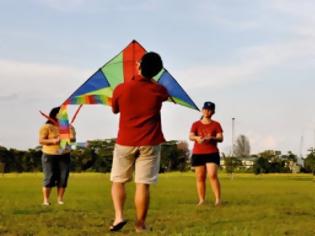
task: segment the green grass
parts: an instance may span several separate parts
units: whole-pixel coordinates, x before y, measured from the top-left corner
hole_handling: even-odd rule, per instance
[[[256,176],[249,174],[237,174],[232,181],[227,174],[220,174],[224,202],[221,208],[213,208],[213,198],[208,185],[207,204],[201,207],[196,207],[197,198],[193,173],[172,173],[160,175],[159,181],[157,185],[152,186],[150,210],[147,223],[152,227],[152,231],[143,235],[267,235],[315,235],[315,184],[311,175],[264,175]],[[64,205],[60,206],[56,204],[55,189],[52,196],[52,205],[48,207],[41,206],[42,199],[41,191],[42,174],[7,174],[0,177],[0,235],[110,235],[107,229],[113,217],[113,212],[110,194],[109,174],[84,173],[71,175]],[[129,182],[127,189],[128,195],[126,206],[126,217],[129,221],[121,233],[116,233],[111,235],[135,235],[133,226],[134,216],[133,198],[134,184]]]

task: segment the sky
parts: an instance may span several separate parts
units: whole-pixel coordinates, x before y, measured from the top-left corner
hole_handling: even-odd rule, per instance
[[[117,54],[134,39],[141,43],[148,51],[155,51],[160,54],[168,71],[173,75],[200,108],[205,100],[215,102],[217,107],[214,119],[221,122],[224,131],[225,141],[218,147],[225,153],[230,153],[232,142],[232,118],[235,118],[235,137],[242,134],[247,136],[250,142],[252,154],[271,149],[305,155],[308,149],[315,146],[315,43],[315,2],[311,0],[214,0],[210,1],[148,0],[129,1],[125,0],[22,0],[0,0],[0,145],[20,149],[35,148],[38,144],[38,130],[46,120],[39,114],[39,110],[48,113],[52,107],[59,105],[90,76],[107,61]],[[77,131],[77,140],[82,141],[116,137],[118,128],[118,116],[113,114],[108,106],[83,106],[74,125]],[[162,127],[167,140],[178,139],[188,141],[188,135],[192,123],[200,118],[200,113],[190,109],[169,103],[165,103],[162,109]],[[70,109],[70,113],[74,111],[75,107]]]

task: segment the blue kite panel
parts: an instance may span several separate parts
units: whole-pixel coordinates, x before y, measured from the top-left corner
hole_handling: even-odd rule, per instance
[[[77,96],[79,96],[93,91],[108,87],[110,86],[106,77],[102,72],[103,71],[99,70],[91,76],[88,80],[71,95],[70,98]]]
[[[60,126],[65,127],[65,126],[69,126],[69,121],[67,120],[58,120]]]
[[[164,86],[167,90],[170,96],[178,98],[194,107],[198,110],[199,110],[192,100],[178,83],[170,74],[166,69],[163,74],[161,76],[158,82],[160,84]]]

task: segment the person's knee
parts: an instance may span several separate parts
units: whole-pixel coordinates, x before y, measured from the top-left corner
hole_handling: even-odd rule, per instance
[[[68,174],[66,173],[62,174],[61,173],[58,183],[58,187],[62,187],[65,188],[67,185],[68,178]]]
[[[204,173],[197,173],[196,176],[196,180],[199,182],[204,182],[206,178],[206,174]]]
[[[150,188],[150,184],[144,183],[136,183],[136,188],[142,190],[149,190]]]
[[[125,182],[112,182],[112,187],[115,188],[124,188],[125,186]]]
[[[210,173],[209,176],[210,180],[216,181],[218,178],[217,173]]]
[[[43,186],[47,188],[50,188],[55,186],[55,178],[53,174],[51,173],[47,174],[46,174],[43,181]]]

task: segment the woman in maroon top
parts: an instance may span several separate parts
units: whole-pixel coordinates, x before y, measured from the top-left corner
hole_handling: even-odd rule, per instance
[[[217,147],[217,143],[223,141],[223,131],[219,122],[212,120],[212,117],[215,112],[215,104],[211,102],[205,102],[202,111],[202,118],[199,120],[193,123],[189,136],[190,140],[195,142],[193,149],[192,162],[192,166],[195,167],[196,179],[197,190],[199,199],[198,205],[202,205],[205,201],[206,185],[206,177],[208,173],[210,182],[215,198],[215,206],[219,206],[221,203],[221,192],[220,183],[218,177],[218,168],[220,164],[220,160],[219,151]]]

